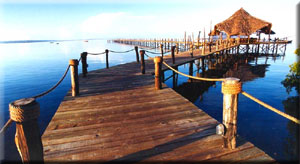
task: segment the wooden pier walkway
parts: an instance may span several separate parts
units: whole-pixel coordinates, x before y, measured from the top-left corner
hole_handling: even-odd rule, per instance
[[[42,139],[44,150],[44,156],[45,162],[50,161],[96,161],[100,162],[117,161],[129,161],[134,162],[157,161],[180,161],[184,162],[191,161],[197,162],[201,161],[206,162],[213,161],[240,162],[263,161],[271,163],[275,161],[261,150],[238,136],[237,144],[237,148],[232,150],[226,148],[222,148],[223,142],[223,137],[216,134],[216,126],[220,123],[214,119],[170,88],[164,85],[162,90],[154,90],[154,65],[152,60],[146,60],[146,74],[141,74],[140,68],[140,64],[133,62],[112,67],[108,69],[103,69],[89,72],[86,78],[80,76],[79,81],[80,91],[80,95],[72,98],[70,90],[65,97],[44,133]],[[190,54],[176,56],[176,63],[184,63],[191,59]],[[165,57],[164,61],[171,63],[171,57]],[[200,56],[198,51],[194,51],[194,57]]]

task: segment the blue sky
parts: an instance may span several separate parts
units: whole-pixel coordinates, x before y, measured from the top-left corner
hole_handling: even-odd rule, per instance
[[[179,38],[183,36],[185,30],[190,36],[193,32],[195,36],[205,28],[207,34],[210,27],[228,18],[237,10],[242,7],[252,15],[262,19],[273,23],[273,30],[277,33],[279,37],[288,36],[295,36],[296,8],[297,0],[230,0],[225,1],[217,0],[154,0],[113,0],[109,1],[99,0],[46,0],[42,1],[36,0],[1,0],[0,11],[0,40],[16,40],[39,39],[74,39],[97,38],[125,38],[123,37],[138,38],[171,37]]]

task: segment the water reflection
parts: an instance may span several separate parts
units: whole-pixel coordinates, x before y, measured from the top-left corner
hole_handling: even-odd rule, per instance
[[[257,78],[261,78],[265,77],[265,73],[270,65],[265,63],[261,64],[258,64],[257,61],[258,56],[247,55],[243,56],[231,54],[228,54],[224,56],[218,55],[211,56],[204,59],[200,59],[193,62],[188,63],[188,74],[192,76],[193,75],[199,77],[214,78],[237,77],[243,82],[251,81]],[[172,77],[173,85],[173,89],[179,93],[192,102],[195,102],[198,98],[202,99],[202,94],[207,91],[211,86],[215,86],[217,82],[208,82],[199,80],[189,79],[178,86],[178,76],[174,71]],[[267,62],[267,56],[265,56]]]

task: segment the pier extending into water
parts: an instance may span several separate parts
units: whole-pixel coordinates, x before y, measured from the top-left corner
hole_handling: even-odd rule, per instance
[[[224,95],[223,122],[220,123],[171,89],[162,83],[164,79],[163,70],[171,69],[176,73],[186,75],[177,71],[176,67],[195,60],[207,58],[216,55],[225,58],[227,53],[232,52],[247,53],[250,49],[251,43],[246,43],[246,50],[240,50],[244,43],[227,40],[201,47],[193,46],[188,51],[176,46],[171,46],[170,51],[164,50],[161,44],[159,53],[139,47],[127,51],[136,51],[137,61],[112,67],[109,67],[109,53],[123,53],[110,50],[97,54],[93,54],[86,52],[82,53],[79,60],[72,59],[66,71],[71,71],[72,87],[57,110],[41,138],[38,132],[37,120],[39,111],[39,104],[34,100],[46,94],[56,87],[59,83],[49,90],[30,99],[24,99],[16,101],[10,104],[11,120],[17,122],[16,143],[23,161],[43,160],[48,161],[98,161],[103,162],[114,161],[129,161],[133,162],[156,161],[193,161],[197,162],[222,161],[234,161],[239,162],[264,161],[272,163],[277,162],[261,150],[239,136],[236,131],[238,93],[248,94],[241,89],[242,85],[237,78],[216,79],[188,76],[196,80],[222,81],[222,91]],[[102,69],[88,72],[86,59],[88,55],[106,55],[106,69]],[[299,124],[299,120],[278,112],[281,114]],[[79,61],[82,67],[82,74],[78,76],[78,67]],[[154,59],[146,54],[153,53],[158,55]]]

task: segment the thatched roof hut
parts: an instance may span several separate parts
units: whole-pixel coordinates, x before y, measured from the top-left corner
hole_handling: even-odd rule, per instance
[[[212,35],[219,35],[221,31],[225,32],[226,33],[228,37],[237,35],[244,36],[248,36],[256,32],[268,34],[270,34],[274,33],[271,29],[272,25],[273,24],[252,16],[246,11],[242,8],[237,11],[230,17],[222,22],[217,24],[214,26],[214,30],[209,34]]]

